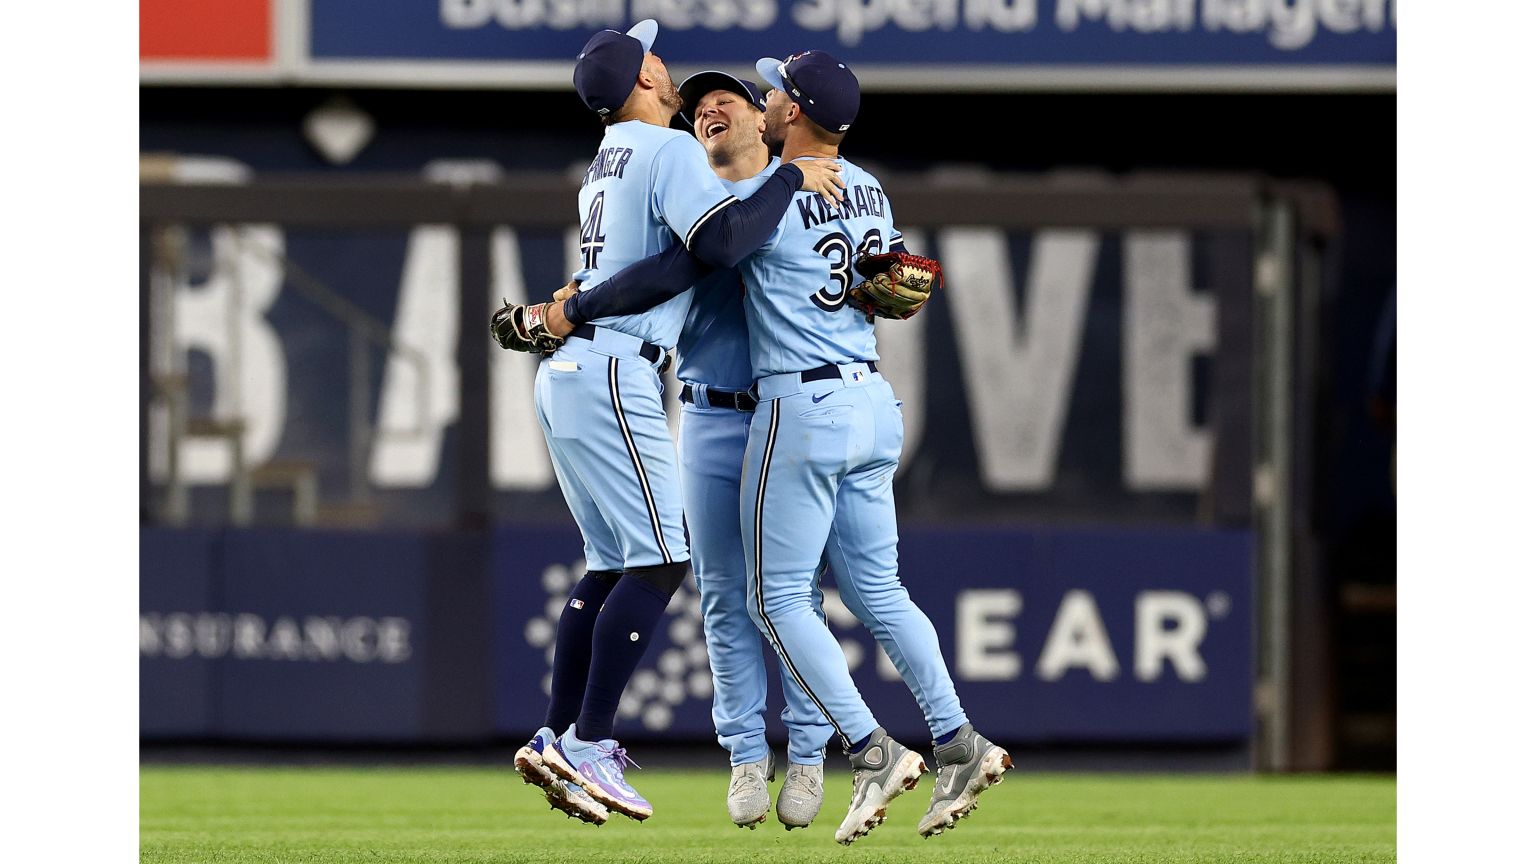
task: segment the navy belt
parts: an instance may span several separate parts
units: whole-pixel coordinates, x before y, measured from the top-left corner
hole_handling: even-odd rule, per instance
[[[801,372],[801,381],[806,383],[818,380],[838,379],[842,376],[836,364],[829,364]],[[871,373],[879,372],[874,362],[866,362]]]
[[[733,409],[740,412],[750,413],[754,411],[758,401],[750,392],[719,389],[707,386],[704,390],[707,404],[712,407]],[[680,393],[681,402],[701,407],[695,397],[696,388],[685,384]]]

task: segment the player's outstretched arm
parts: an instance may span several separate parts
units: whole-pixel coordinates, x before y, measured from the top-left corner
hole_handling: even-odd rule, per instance
[[[680,243],[661,253],[630,265],[600,284],[551,305],[544,313],[544,324],[554,336],[562,337],[586,322],[605,317],[640,313],[676,296],[722,265],[700,253],[697,236],[692,251]],[[718,223],[720,234],[705,231],[705,246],[718,242],[726,246],[730,267],[762,245],[777,226],[796,189],[813,192],[838,201],[842,193],[841,166],[833,160],[806,160],[778,169],[763,188],[778,183],[780,193],[764,196],[762,190],[745,200],[738,201],[718,213],[704,227]]]
[[[660,253],[630,265],[597,285],[569,296],[562,303],[551,303],[551,313],[558,307],[559,313],[547,315],[547,325],[556,336],[563,336],[586,322],[609,316],[635,314],[649,309],[678,295],[716,269],[692,255],[679,243]]]
[[[685,238],[688,249],[701,260],[718,268],[730,268],[764,245],[777,227],[797,191],[813,191],[833,202],[841,202],[843,185],[838,175],[842,167],[832,160],[805,160],[781,165],[753,195],[722,208]]]

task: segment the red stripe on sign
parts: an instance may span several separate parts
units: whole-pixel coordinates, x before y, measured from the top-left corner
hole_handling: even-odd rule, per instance
[[[271,0],[140,0],[140,60],[266,60],[271,58]]]

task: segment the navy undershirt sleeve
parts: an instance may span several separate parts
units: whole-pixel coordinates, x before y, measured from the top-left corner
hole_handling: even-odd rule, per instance
[[[680,242],[665,251],[630,265],[596,286],[579,292],[565,301],[563,310],[566,318],[574,327],[604,317],[643,312],[681,293],[716,269],[692,256]]]
[[[638,314],[676,296],[715,270],[733,267],[765,243],[772,234],[803,180],[803,173],[793,164],[781,165],[756,193],[727,207],[699,228],[694,237],[692,252],[679,243],[660,253],[632,264],[602,282],[567,299],[563,309],[566,318],[574,327],[603,317]]]
[[[775,230],[794,195],[804,181],[804,176],[800,169],[791,163],[783,163],[751,197],[741,200],[722,210],[694,232],[690,250],[700,259],[719,268],[733,267],[766,242]]]

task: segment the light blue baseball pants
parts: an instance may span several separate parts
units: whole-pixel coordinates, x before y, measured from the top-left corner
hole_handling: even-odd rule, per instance
[[[862,362],[836,367],[836,378],[806,381],[801,373],[771,376],[757,382],[760,400],[752,421],[742,480],[740,510],[750,586],[749,612],[794,678],[832,723],[845,750],[879,726],[854,685],[838,642],[816,612],[815,582],[824,547],[845,604],[876,637],[914,695],[935,738],[967,722],[929,619],[911,600],[897,576],[897,527],[892,483],[904,440],[900,405],[885,379]]]
[[[690,553],[685,533],[676,449],[666,422],[657,363],[640,357],[641,339],[599,327],[595,339],[569,338],[555,354],[540,363],[535,380],[535,407],[547,441],[559,486],[581,531],[589,570],[622,570],[688,561]]]
[[[748,595],[739,512],[743,458],[753,415],[730,408],[710,407],[685,403],[679,440],[684,508],[687,514],[695,577],[701,598],[706,641],[714,683],[713,718],[720,745],[730,752],[733,766],[755,762],[767,756],[764,716],[767,688],[767,672],[759,633],[748,613]],[[786,704],[781,716],[789,732],[789,759],[796,764],[821,764],[832,727],[781,665],[781,679]],[[813,608],[821,614],[820,588],[813,587]]]

